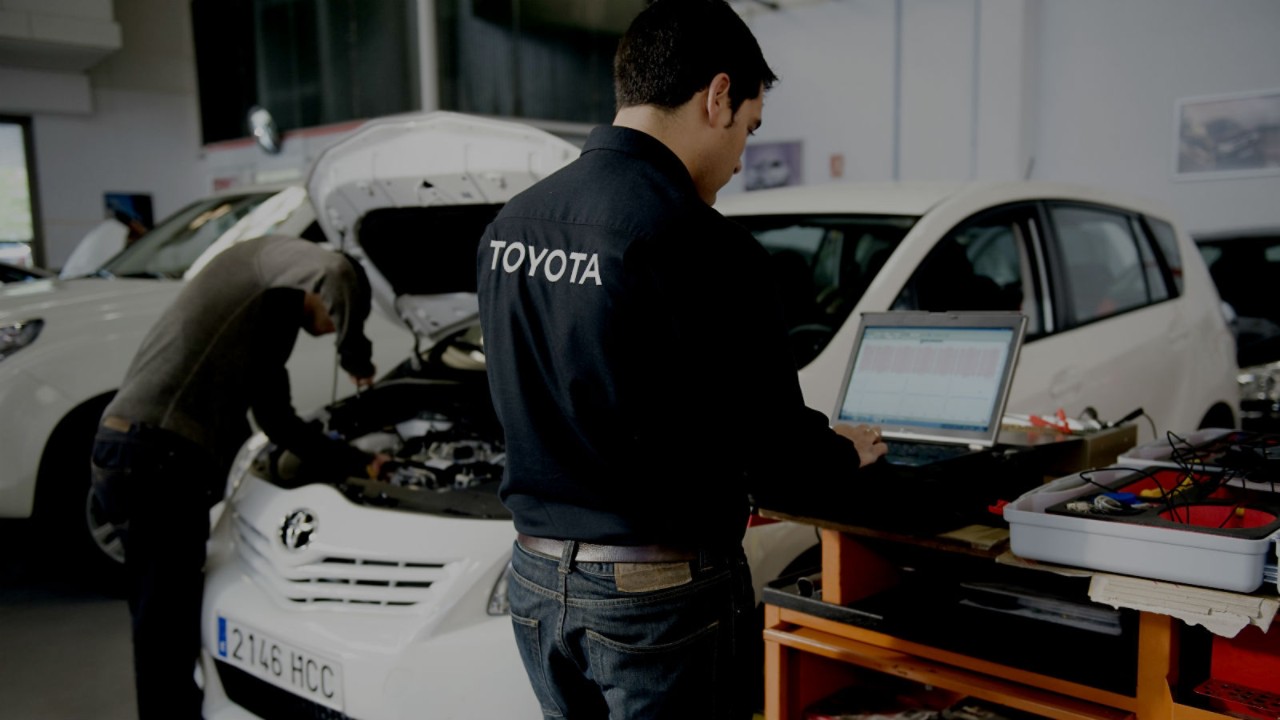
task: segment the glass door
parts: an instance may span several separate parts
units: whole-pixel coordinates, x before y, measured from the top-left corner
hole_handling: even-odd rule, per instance
[[[0,262],[23,267],[34,267],[37,263],[36,224],[33,199],[33,178],[30,169],[30,119],[0,116]]]

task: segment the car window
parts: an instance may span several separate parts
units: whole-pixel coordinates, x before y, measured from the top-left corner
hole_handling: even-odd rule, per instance
[[[307,198],[306,190],[299,186],[291,186],[254,205],[251,209],[218,235],[214,241],[204,247],[183,273],[183,277],[190,279],[199,273],[208,263],[231,247],[242,242],[278,232],[283,225],[291,222],[293,227],[309,218],[314,218],[314,212]],[[312,220],[311,225],[317,224]]]
[[[1145,218],[1160,251],[1168,267],[1174,283],[1174,296],[1180,296],[1183,286],[1183,276],[1181,256],[1173,227],[1167,222],[1149,216]]]
[[[1028,317],[1028,336],[1034,336],[1043,333],[1042,312],[1032,273],[1032,264],[1022,223],[1023,210],[1003,209],[992,213],[984,213],[961,223],[936,244],[907,281],[892,307],[896,310],[948,311],[1020,311]]]
[[[1203,244],[1199,247],[1221,299],[1231,305],[1238,317],[1267,318],[1280,323],[1280,310],[1274,300],[1274,288],[1280,281],[1280,242],[1263,238],[1242,238],[1221,243]]]
[[[111,275],[121,277],[180,277],[210,245],[256,207],[271,197],[273,193],[253,193],[251,194],[205,199],[192,204],[171,216],[106,263],[102,269]]]
[[[1145,276],[1149,294],[1152,302],[1157,302],[1170,298],[1170,288],[1166,281],[1164,271],[1156,254],[1135,218],[1131,218],[1131,229],[1137,240],[1137,246]]]
[[[892,216],[849,216],[790,215],[786,216],[737,216],[732,219],[746,227],[769,252],[797,367],[803,367],[823,349],[847,318],[887,259],[916,221],[914,217]]]
[[[1049,205],[1049,214],[1053,225],[1068,297],[1069,323],[1078,325],[1146,305],[1151,301],[1147,285],[1147,277],[1128,215],[1103,209],[1069,205]]]
[[[1223,251],[1220,246],[1203,244],[1198,246],[1199,251],[1207,266],[1212,266],[1223,255]]]

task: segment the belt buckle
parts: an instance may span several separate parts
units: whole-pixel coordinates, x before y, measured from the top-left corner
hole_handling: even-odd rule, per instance
[[[101,426],[105,428],[125,433],[129,432],[132,427],[132,423],[125,419],[117,416],[105,416],[101,422]]]

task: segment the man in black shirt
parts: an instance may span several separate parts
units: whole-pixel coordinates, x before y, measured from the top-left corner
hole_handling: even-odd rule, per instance
[[[145,337],[118,392],[104,413],[93,451],[94,488],[111,522],[129,522],[125,537],[126,569],[132,625],[139,718],[201,718],[201,692],[192,678],[200,640],[199,622],[209,509],[220,497],[232,458],[249,433],[247,410],[270,439],[304,460],[350,474],[376,473],[386,456],[372,456],[324,435],[298,418],[292,406],[286,365],[300,329],[316,336],[337,332],[340,364],[360,387],[372,381],[371,346],[361,329],[370,309],[369,283],[354,260],[302,239],[269,236],[237,244],[217,256],[187,284]]]
[[[507,463],[500,494],[518,528],[509,594],[518,647],[547,717],[741,717],[748,713],[741,645],[758,632],[750,576],[742,550],[750,493],[784,485],[793,491],[852,480],[858,469],[886,452],[872,427],[829,427],[826,416],[804,406],[764,249],[746,232],[711,209],[718,192],[738,170],[747,136],[760,125],[764,91],[776,80],[746,25],[723,0],[657,0],[637,17],[621,41],[614,64],[618,112],[613,125],[593,130],[579,159],[511,200],[487,229],[478,253],[478,288],[492,396],[506,435]]]

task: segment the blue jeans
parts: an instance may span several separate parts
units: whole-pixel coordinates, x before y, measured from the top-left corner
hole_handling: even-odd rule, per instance
[[[100,427],[92,454],[93,488],[112,523],[129,522],[124,538],[129,607],[131,612],[137,706],[140,720],[201,717],[202,692],[192,677],[200,646],[200,622],[206,542],[209,534],[209,510],[218,478],[226,475],[206,452],[172,433],[135,426],[126,432]]]
[[[727,553],[704,553],[696,560],[663,569],[656,577],[667,579],[634,591],[618,590],[618,578],[633,577],[638,564],[578,562],[572,559],[574,544],[566,543],[565,557],[553,558],[529,551],[515,543],[508,592],[517,645],[545,717],[571,720],[653,718],[739,719],[751,717],[753,674],[760,674],[748,649],[761,630],[756,619],[749,569],[740,547]]]

